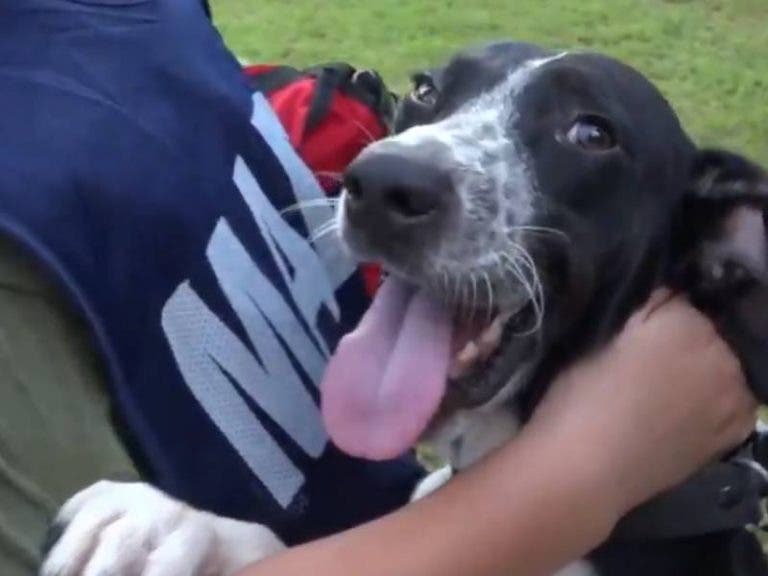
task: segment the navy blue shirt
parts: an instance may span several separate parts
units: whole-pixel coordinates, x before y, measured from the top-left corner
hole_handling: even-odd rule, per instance
[[[94,340],[107,362],[112,396],[136,457],[144,463],[150,480],[175,496],[217,513],[267,524],[290,543],[336,531],[387,512],[403,503],[421,472],[411,459],[377,464],[347,458],[330,445],[319,415],[317,386],[326,361],[341,335],[354,325],[367,303],[361,279],[332,237],[310,242],[310,232],[332,217],[331,209],[312,207],[285,215],[282,209],[323,195],[312,174],[296,155],[263,96],[248,89],[238,65],[207,18],[201,0],[4,0],[0,7],[0,228],[50,269],[94,330]]]

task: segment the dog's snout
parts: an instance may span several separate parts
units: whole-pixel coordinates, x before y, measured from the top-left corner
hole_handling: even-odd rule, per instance
[[[345,174],[344,182],[348,195],[347,209],[350,217],[361,220],[361,224],[375,222],[377,226],[404,227],[414,226],[440,219],[450,207],[451,181],[447,172],[440,169],[436,162],[431,163],[427,160],[406,155],[387,152],[365,154],[351,165]]]

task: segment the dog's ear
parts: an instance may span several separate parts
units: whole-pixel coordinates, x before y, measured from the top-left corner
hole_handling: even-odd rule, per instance
[[[395,117],[394,132],[399,133],[404,131],[411,127],[430,122],[433,116],[434,110],[433,98],[437,98],[441,89],[442,69],[436,68],[416,72],[411,75],[412,89],[402,96],[399,101]]]
[[[677,252],[673,258],[673,282],[689,294],[693,302],[710,316],[741,359],[753,389],[763,401],[768,401],[768,228],[766,216],[768,212],[768,175],[761,167],[741,156],[729,152],[710,150],[699,152],[694,163],[677,224],[675,245]]]
[[[686,275],[686,287],[703,297],[710,293],[714,296],[723,291],[730,291],[756,282],[768,285],[768,241],[766,221],[768,210],[768,176],[761,167],[741,156],[725,151],[707,150],[698,153],[693,165],[677,226],[677,246],[680,251],[677,263]]]

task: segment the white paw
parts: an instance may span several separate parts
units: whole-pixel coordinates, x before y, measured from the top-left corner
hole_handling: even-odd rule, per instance
[[[579,561],[565,567],[552,576],[598,576],[597,573],[590,563],[586,561]]]
[[[410,502],[414,502],[423,498],[436,491],[448,482],[453,477],[453,469],[449,466],[444,466],[431,473],[420,482],[418,483],[411,496]]]
[[[194,509],[143,483],[121,483],[102,481],[78,493],[63,506],[56,520],[65,530],[46,558],[40,572],[41,576],[195,576],[227,576],[256,561],[283,549],[283,545],[272,532],[260,525],[227,519]]]

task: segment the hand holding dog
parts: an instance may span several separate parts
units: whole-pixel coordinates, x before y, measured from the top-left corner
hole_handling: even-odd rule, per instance
[[[747,438],[754,428],[757,403],[749,392],[739,363],[709,320],[697,311],[681,296],[673,296],[667,291],[658,291],[642,309],[632,316],[621,333],[601,352],[575,366],[560,377],[536,413],[529,430],[560,445],[562,456],[573,460],[572,464],[598,476],[607,496],[612,496],[617,517],[660,492],[679,483],[707,463]]]
[[[454,575],[473,574],[552,574],[559,566],[597,546],[609,535],[617,521],[630,509],[679,482],[722,453],[746,438],[753,429],[756,404],[747,387],[738,361],[717,334],[712,323],[680,297],[661,290],[628,321],[624,329],[605,349],[562,373],[520,436],[422,501],[361,528],[289,551],[252,568],[248,575],[301,573],[310,561],[317,574],[334,574],[341,561],[353,572],[381,573]],[[559,574],[580,573],[577,564]]]

